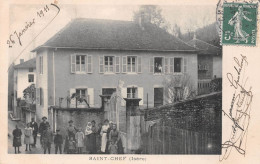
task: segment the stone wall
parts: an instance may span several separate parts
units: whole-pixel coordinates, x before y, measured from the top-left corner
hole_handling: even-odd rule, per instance
[[[222,92],[216,92],[218,93],[213,93],[206,95],[200,96],[196,98],[176,103],[149,109],[145,112],[145,117],[146,121],[150,121],[160,119],[164,120],[165,126],[173,126],[177,128],[195,131],[219,132],[221,132],[221,128],[222,100]]]

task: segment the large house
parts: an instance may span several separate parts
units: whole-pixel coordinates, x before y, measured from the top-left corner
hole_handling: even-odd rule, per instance
[[[139,23],[127,21],[88,19],[79,18],[72,21],[45,43],[32,51],[36,53],[37,76],[36,83],[37,101],[36,105],[38,117],[48,116],[48,110],[50,106],[57,106],[61,108],[100,108],[102,105],[100,95],[110,95],[121,85],[120,94],[122,98],[141,98],[140,104],[140,108],[152,107],[158,105],[165,104],[163,80],[168,76],[180,76],[187,74],[192,80],[196,90],[198,82],[198,69],[197,56],[198,50],[154,25],[141,20]],[[84,99],[86,103],[77,102],[74,97],[75,94]],[[125,109],[123,101],[120,108]],[[70,99],[69,104],[67,100]]]
[[[36,81],[36,58],[34,58],[27,61],[24,61],[24,59],[20,59],[20,64],[15,65],[14,68],[14,90],[13,103],[14,101],[13,107],[13,111],[14,117],[19,118],[26,122],[29,122],[32,116],[35,112],[35,108],[33,113],[31,110],[32,107],[28,105],[34,103],[28,100],[28,98],[24,96],[24,90],[32,85],[35,85]],[[34,92],[31,93],[34,94],[30,96],[35,97]]]

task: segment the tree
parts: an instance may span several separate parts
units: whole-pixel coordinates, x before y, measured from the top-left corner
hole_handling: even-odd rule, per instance
[[[31,85],[26,88],[27,89],[24,89],[23,93],[23,97],[24,97],[27,103],[35,104],[34,103],[36,99],[36,96],[35,95],[36,91],[35,84],[31,84]]]
[[[188,99],[196,96],[196,91],[194,88],[192,81],[189,76],[185,74],[185,75],[172,76],[164,79],[163,83],[165,90],[165,95],[167,101],[168,99],[168,103],[172,103]]]
[[[142,15],[145,19],[145,21],[155,25],[163,29],[168,30],[169,26],[169,24],[162,15],[162,9],[159,7],[155,5],[141,5],[138,11],[134,12],[133,19],[135,22],[139,22],[139,21],[142,17]]]

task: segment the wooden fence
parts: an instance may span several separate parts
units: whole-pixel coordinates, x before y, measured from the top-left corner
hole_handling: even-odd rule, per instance
[[[221,133],[196,132],[188,130],[180,129],[174,127],[155,125],[150,127],[148,133],[144,134],[142,139],[143,143],[142,148],[143,148],[142,153],[145,154],[219,154],[221,150],[220,151],[221,139]]]

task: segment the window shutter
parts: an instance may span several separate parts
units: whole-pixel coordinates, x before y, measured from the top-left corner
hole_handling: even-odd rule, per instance
[[[88,97],[89,102],[88,102],[91,107],[95,106],[94,105],[94,88],[88,88],[88,95],[89,99]]]
[[[87,57],[87,71],[88,73],[92,73],[92,57],[93,56],[89,55]]]
[[[43,98],[44,94],[43,96],[43,90],[44,89],[40,88],[40,105],[43,105],[43,100],[44,96]]]
[[[76,103],[76,98],[72,98],[74,99],[71,99],[70,106],[71,107],[75,107]],[[76,93],[76,89],[75,88],[71,88],[70,91],[70,99],[72,96],[72,94]]]
[[[124,56],[122,58],[122,73],[126,73],[127,71],[127,58],[128,57]]]
[[[36,103],[40,105],[40,88],[36,88]]]
[[[170,71],[168,72],[173,73],[174,71],[174,58],[170,58]]]
[[[76,65],[76,55],[71,55],[71,73],[75,73]]]
[[[183,61],[184,64],[183,69],[184,71],[182,72],[186,73],[187,71],[187,59],[188,58],[184,57],[184,63]]]
[[[115,73],[120,73],[120,56],[116,56],[115,59]]]
[[[138,87],[138,92],[137,90],[138,94],[138,98],[141,98],[142,99],[139,103],[139,105],[143,105],[143,89],[142,87]]]
[[[151,59],[150,57],[149,66],[150,73],[153,73],[154,71],[154,58],[152,57]]]
[[[126,100],[125,102],[124,98],[127,98],[127,88],[121,88],[121,96],[122,98],[121,102],[121,106],[125,106],[126,104]]]
[[[165,69],[165,74],[169,73],[169,58],[165,58],[165,68],[164,71]]]
[[[104,57],[103,56],[99,56],[99,73],[104,73]]]
[[[142,58],[143,57],[139,56],[137,58],[137,72],[140,73],[142,72]]]

